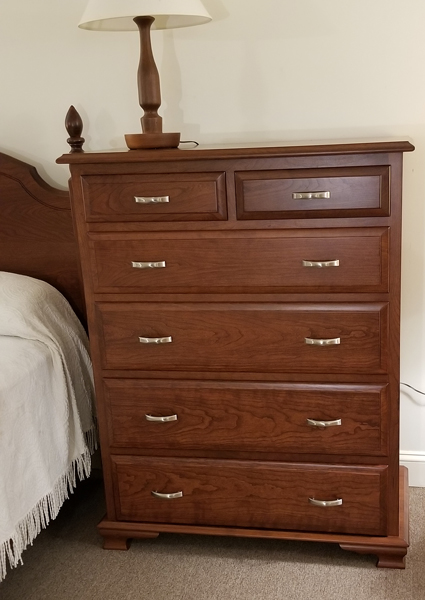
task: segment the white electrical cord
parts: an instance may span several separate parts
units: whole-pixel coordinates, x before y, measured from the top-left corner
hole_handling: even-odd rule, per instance
[[[401,382],[400,385],[404,385],[404,386],[408,387],[418,393],[422,395],[425,395],[425,393],[421,391],[406,383]]]
[[[423,407],[425,407],[425,401],[419,397],[415,395],[411,394],[408,394],[409,398],[417,405]],[[425,396],[425,393],[406,383],[402,382],[400,382],[400,386],[405,386],[416,392],[418,394]],[[407,390],[406,393],[408,393]]]

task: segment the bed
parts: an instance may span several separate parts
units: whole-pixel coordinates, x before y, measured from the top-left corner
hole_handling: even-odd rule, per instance
[[[22,553],[44,527],[54,518],[78,480],[89,476],[91,468],[91,456],[96,446],[96,430],[94,410],[92,373],[85,327],[85,311],[68,193],[54,188],[45,182],[31,165],[0,153],[0,581],[5,577],[7,568],[16,566],[22,562]]]

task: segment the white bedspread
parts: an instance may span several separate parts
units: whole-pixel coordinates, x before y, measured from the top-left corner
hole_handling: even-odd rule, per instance
[[[48,284],[34,279],[0,271],[0,580],[5,577],[7,561],[14,567],[21,561],[21,554],[50,520],[55,518],[62,504],[76,485],[76,474],[81,479],[89,475],[91,467],[91,455],[95,446],[95,428],[93,414],[93,383],[87,336],[79,321],[62,295]]]

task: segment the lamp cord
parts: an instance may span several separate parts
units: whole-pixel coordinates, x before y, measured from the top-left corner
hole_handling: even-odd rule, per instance
[[[423,392],[408,384],[403,382],[400,382],[400,385],[403,385],[409,388],[422,395],[425,395],[425,392]]]

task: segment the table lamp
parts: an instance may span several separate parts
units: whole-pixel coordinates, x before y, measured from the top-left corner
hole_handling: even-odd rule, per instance
[[[180,133],[162,133],[162,117],[157,114],[161,103],[160,81],[151,46],[151,29],[177,28],[201,24],[211,20],[210,16],[200,0],[90,0],[79,24],[80,28],[99,31],[116,31],[139,30],[140,38],[140,60],[138,70],[138,88],[140,105],[144,112],[141,121],[143,133],[125,135],[127,146],[131,149],[164,148],[173,148],[178,147],[180,140]]]

